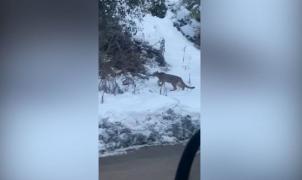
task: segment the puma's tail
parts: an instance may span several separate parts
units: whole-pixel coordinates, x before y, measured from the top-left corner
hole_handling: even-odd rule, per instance
[[[186,88],[192,89],[196,88],[193,86],[189,86],[185,84],[184,84]]]

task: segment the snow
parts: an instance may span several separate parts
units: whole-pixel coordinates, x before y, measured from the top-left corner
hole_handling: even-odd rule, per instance
[[[177,12],[176,17],[178,19],[183,19],[187,17],[187,15],[188,17],[190,13],[189,10],[188,11],[185,7],[181,6],[180,6]]]
[[[169,9],[166,16],[162,19],[148,14],[144,17],[142,21],[138,24],[141,31],[136,34],[135,38],[149,42],[150,45],[155,45],[159,48],[159,41],[165,38],[165,50],[164,57],[169,66],[168,73],[182,77],[185,83],[196,88],[190,89],[171,91],[172,87],[170,84],[166,84],[167,91],[166,95],[160,94],[160,88],[157,84],[157,78],[154,77],[147,81],[137,83],[136,93],[128,92],[123,94],[115,95],[104,94],[104,103],[99,105],[99,117],[101,121],[105,119],[112,123],[122,123],[122,126],[147,136],[152,132],[147,128],[155,126],[151,129],[159,132],[164,131],[171,126],[173,126],[173,122],[167,121],[163,121],[159,116],[167,112],[171,109],[181,115],[180,119],[188,115],[192,116],[192,119],[199,121],[200,113],[200,51],[177,30],[173,25],[173,14]],[[163,133],[162,142],[176,143],[176,139]],[[99,149],[106,149],[105,145],[100,142]],[[103,135],[105,130],[100,128],[99,133]],[[113,152],[107,152],[101,155],[110,154],[116,154]],[[150,69],[153,71],[162,71],[159,69]],[[121,149],[117,149],[115,153],[120,153]]]
[[[137,38],[141,38],[151,43],[149,44],[155,44],[163,38],[165,39],[165,54],[164,56],[166,61],[170,66],[170,70],[168,73],[177,75],[183,78],[186,83],[189,84],[188,80],[190,76],[191,84],[196,88],[192,90],[170,92],[168,98],[172,98],[176,99],[186,106],[197,111],[200,111],[200,51],[179,32],[173,25],[172,19],[173,15],[171,11],[168,11],[166,17],[162,19],[148,15],[144,18],[142,24],[141,24],[143,28],[142,32],[137,34]]]

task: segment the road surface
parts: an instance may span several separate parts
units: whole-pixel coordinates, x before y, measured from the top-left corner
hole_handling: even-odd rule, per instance
[[[185,145],[175,145],[173,146],[163,146],[147,147],[136,150],[128,153],[124,155],[105,157],[99,159],[100,166],[100,180],[173,180],[175,176],[176,169],[183,150]],[[191,172],[190,180],[200,180],[200,168],[199,155],[197,155],[194,162]]]

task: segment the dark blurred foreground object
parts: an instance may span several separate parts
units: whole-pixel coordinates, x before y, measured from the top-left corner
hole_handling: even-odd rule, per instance
[[[189,141],[185,148],[179,163],[176,174],[175,179],[176,180],[188,180],[189,178],[191,167],[192,166],[195,155],[197,152],[200,146],[200,130],[198,130]]]

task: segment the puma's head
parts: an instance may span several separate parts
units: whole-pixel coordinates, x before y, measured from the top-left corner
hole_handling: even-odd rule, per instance
[[[158,76],[159,74],[159,72],[157,71],[153,73],[152,72],[152,76]]]
[[[164,73],[160,72],[156,71],[157,72],[152,73],[152,76],[156,76],[157,77],[162,74]]]

